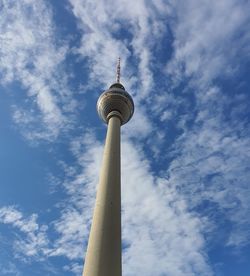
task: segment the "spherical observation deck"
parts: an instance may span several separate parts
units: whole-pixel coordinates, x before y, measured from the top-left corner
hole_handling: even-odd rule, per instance
[[[100,118],[107,124],[110,117],[109,114],[114,111],[117,113],[118,112],[121,122],[122,125],[128,122],[131,118],[134,112],[134,105],[132,97],[130,96],[128,92],[126,92],[124,86],[120,83],[116,83],[112,84],[109,89],[103,92],[100,96],[97,102],[97,110]]]

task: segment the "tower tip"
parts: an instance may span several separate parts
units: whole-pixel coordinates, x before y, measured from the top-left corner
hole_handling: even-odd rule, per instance
[[[121,69],[120,64],[121,59],[122,58],[118,57],[117,67],[116,70],[117,68],[116,73],[116,82],[119,83],[120,83],[120,73]]]

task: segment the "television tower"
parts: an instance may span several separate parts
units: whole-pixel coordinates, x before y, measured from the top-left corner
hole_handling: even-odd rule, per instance
[[[121,234],[121,202],[120,147],[120,127],[131,119],[134,112],[134,104],[132,98],[120,82],[120,57],[118,60],[116,82],[110,86],[110,88],[102,93],[99,98],[97,104],[97,110],[100,117],[108,126],[100,176],[91,228],[89,238],[84,267],[83,276],[122,276],[122,260],[121,253],[122,249]]]

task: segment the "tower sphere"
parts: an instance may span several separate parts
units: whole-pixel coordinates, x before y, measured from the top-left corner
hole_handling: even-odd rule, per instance
[[[128,122],[131,118],[134,112],[134,105],[132,97],[131,97],[122,84],[117,82],[117,83],[112,84],[109,89],[103,92],[100,96],[97,102],[97,110],[100,118],[106,123],[108,123],[109,118],[109,114],[114,111],[114,112],[118,112],[119,116],[121,120],[121,124],[124,124]]]

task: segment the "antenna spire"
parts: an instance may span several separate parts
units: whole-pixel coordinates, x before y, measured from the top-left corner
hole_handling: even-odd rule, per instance
[[[121,69],[120,64],[121,58],[119,57],[118,59],[116,71],[116,82],[119,83],[120,83],[120,73]]]

